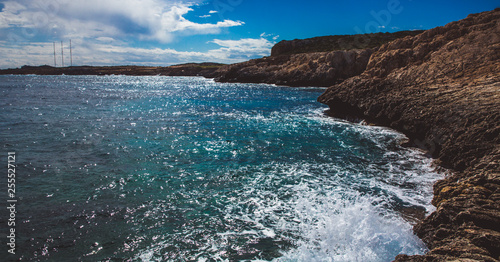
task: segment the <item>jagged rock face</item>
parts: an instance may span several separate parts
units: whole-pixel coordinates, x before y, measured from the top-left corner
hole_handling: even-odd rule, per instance
[[[499,87],[500,83],[500,9],[488,13],[472,15],[466,19],[427,31],[417,36],[400,39],[384,45],[371,56],[366,70],[362,75],[354,77],[328,89],[318,100],[334,108],[345,104],[362,109],[367,117],[375,121],[390,125],[409,134],[413,137],[422,140],[426,139],[437,147],[432,150],[435,155],[456,169],[462,170],[472,165],[480,159],[477,154],[470,156],[465,155],[474,148],[480,149],[479,155],[486,155],[498,144],[500,133]],[[473,132],[475,137],[469,137]]]
[[[334,115],[360,114],[374,122],[392,127],[405,133],[412,139],[415,145],[425,148],[445,166],[452,168],[458,172],[435,184],[433,204],[437,207],[436,211],[415,227],[415,231],[428,245],[431,251],[425,256],[398,256],[396,261],[439,261],[459,258],[474,261],[498,261],[500,257],[500,88],[500,8],[493,11],[471,15],[463,20],[430,30],[416,36],[396,40],[382,46],[372,55],[365,71],[361,74],[329,88],[317,101],[328,104]]]
[[[327,87],[364,72],[372,53],[383,44],[405,36],[416,35],[423,31],[402,31],[393,33],[382,33],[358,35],[346,35],[326,36],[300,40],[282,41],[273,46],[270,57],[261,58],[222,67],[216,73],[215,81],[223,82],[238,82],[265,83],[292,86],[318,86]]]
[[[333,83],[338,83],[348,78],[362,73],[365,69],[373,50],[367,49],[365,50],[335,51],[331,52],[323,52],[303,54],[285,55],[251,60],[246,62],[224,66],[217,71],[218,77],[214,80],[222,82],[239,82],[264,83],[293,86],[329,86]]]

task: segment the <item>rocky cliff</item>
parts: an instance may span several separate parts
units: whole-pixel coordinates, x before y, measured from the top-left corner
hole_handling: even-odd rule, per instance
[[[399,39],[386,44],[373,53],[364,72],[330,88],[317,100],[328,105],[333,115],[363,117],[375,123],[392,127],[405,133],[412,139],[414,145],[424,148],[443,165],[457,172],[434,185],[433,203],[438,209],[414,228],[417,235],[428,245],[430,252],[424,256],[398,256],[396,261],[500,261],[500,8],[493,11],[470,15],[465,19],[426,31],[416,36]]]
[[[303,53],[326,52],[345,50],[376,48],[384,44],[399,38],[402,38],[406,36],[413,36],[422,33],[422,30],[416,30],[414,31],[403,31],[392,33],[376,33],[368,34],[346,35],[342,35],[324,36],[305,39],[283,40],[272,47],[271,52],[271,56],[287,55]]]
[[[322,86],[327,87],[334,83],[338,83],[348,78],[362,73],[365,69],[370,56],[374,52],[370,49],[362,50],[338,51],[274,56],[251,60],[246,62],[224,66],[217,71],[218,76],[214,80],[222,82],[241,82],[264,83],[293,86]]]
[[[217,72],[216,81],[225,82],[240,82],[263,83],[293,86],[318,86],[327,87],[340,82],[348,78],[361,74],[365,69],[371,55],[382,44],[405,36],[418,34],[418,31],[403,31],[395,33],[384,33],[357,35],[331,36],[319,37],[301,40],[281,41],[272,48],[271,56],[221,67]]]

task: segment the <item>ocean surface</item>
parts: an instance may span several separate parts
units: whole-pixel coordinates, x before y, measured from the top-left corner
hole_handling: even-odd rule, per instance
[[[412,226],[419,217],[431,211],[432,183],[443,176],[431,167],[431,160],[418,151],[400,147],[405,136],[387,128],[352,123],[325,116],[326,107],[315,100],[325,89],[284,87],[260,84],[219,83],[199,77],[121,76],[0,76],[0,133],[2,168],[5,178],[1,180],[2,195],[0,255],[7,260],[47,261],[390,261],[398,254],[423,254],[427,249],[412,232]],[[16,255],[7,253],[7,177],[7,152],[16,152]]]

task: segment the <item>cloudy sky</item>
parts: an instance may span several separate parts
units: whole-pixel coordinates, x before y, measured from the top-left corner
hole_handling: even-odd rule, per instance
[[[69,40],[72,44],[73,65],[169,65],[190,62],[213,62],[232,63],[269,55],[271,47],[278,41],[327,35],[384,32],[431,28],[464,18],[469,14],[490,10],[500,6],[499,0],[456,0],[452,1],[406,0],[331,0],[327,1],[261,0],[112,0],[0,0],[0,68],[10,68],[25,65],[54,65],[54,44],[56,48],[57,66],[61,66],[63,57],[66,67],[70,63]],[[65,56],[61,57],[61,40]]]

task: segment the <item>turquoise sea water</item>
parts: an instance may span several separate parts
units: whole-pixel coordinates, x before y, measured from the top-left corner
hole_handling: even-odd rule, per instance
[[[385,128],[350,123],[325,116],[326,107],[315,101],[324,89],[283,87],[257,84],[225,84],[198,77],[120,76],[0,76],[0,88],[2,167],[6,172],[7,152],[16,152],[16,195],[17,199],[16,234],[17,253],[8,255],[4,239],[1,246],[7,260],[38,261],[369,261],[391,261],[398,253],[422,254],[426,248],[412,233],[411,225],[417,215],[431,211],[432,183],[442,176],[430,168],[430,161],[419,152],[400,147],[403,135]],[[6,209],[2,207],[1,236],[8,234]],[[6,174],[0,185],[7,195]]]

